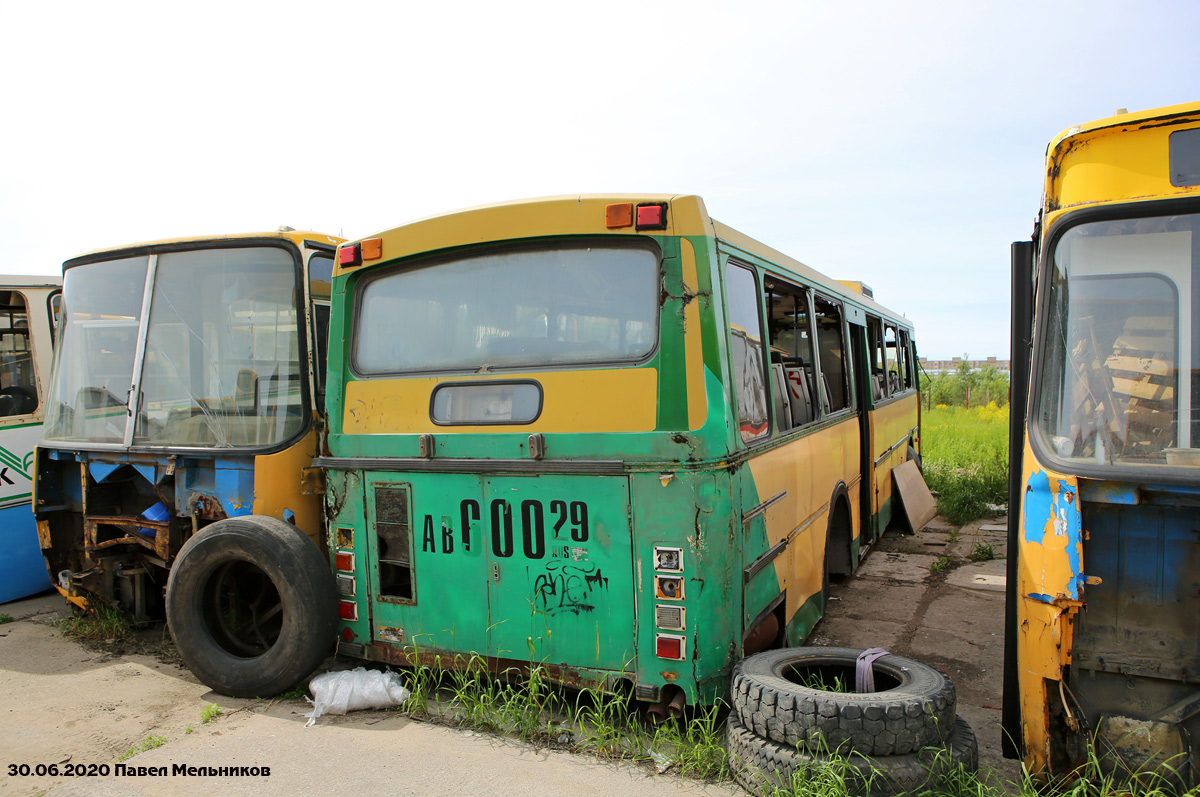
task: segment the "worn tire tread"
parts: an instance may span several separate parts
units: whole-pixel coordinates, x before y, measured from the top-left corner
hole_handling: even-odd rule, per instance
[[[744,726],[735,714],[731,712],[727,727],[727,741],[730,766],[738,783],[751,794],[761,797],[774,793],[775,789],[787,791],[798,782],[828,777],[832,780],[843,780],[847,793],[861,797],[888,797],[931,790],[935,793],[960,772],[972,773],[978,770],[978,745],[975,733],[963,718],[956,719],[946,741],[939,745],[906,754],[887,756],[868,756],[856,752],[835,757],[781,744],[759,736]],[[824,776],[820,770],[829,767]]]
[[[242,516],[219,521],[190,538],[181,549],[169,574],[166,595],[166,611],[169,629],[181,658],[198,680],[222,694],[246,698],[271,696],[285,690],[313,672],[332,650],[338,627],[336,583],[328,562],[318,547],[297,528],[277,518],[262,516]],[[283,626],[273,647],[254,657],[232,655],[215,641],[205,622],[205,608],[200,604],[204,586],[217,567],[234,560],[253,563],[273,581],[283,607]]]
[[[829,750],[854,751],[869,755],[898,755],[943,743],[956,725],[956,698],[953,684],[947,676],[928,665],[891,653],[875,661],[875,672],[885,674],[900,682],[898,687],[874,693],[842,693],[804,687],[784,677],[783,672],[793,665],[853,666],[861,650],[849,648],[803,647],[764,651],[735,664],[731,685],[734,711],[744,726],[758,735],[792,747],[799,746],[820,752]]]

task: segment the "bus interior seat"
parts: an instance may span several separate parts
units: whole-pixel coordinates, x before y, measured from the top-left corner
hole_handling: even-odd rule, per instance
[[[805,425],[811,422],[814,417],[810,386],[810,379],[807,368],[799,367],[788,367],[786,371],[791,401],[793,424],[797,426]]]
[[[827,414],[832,411],[832,396],[828,379],[826,374],[822,373],[820,376],[822,382],[823,392],[823,404],[824,410]]]
[[[786,377],[785,366],[779,363],[772,363],[771,368],[773,376],[773,398],[776,417],[780,431],[785,431],[793,427],[794,411]]]
[[[13,385],[0,389],[0,416],[24,415],[34,412],[37,408],[38,403],[36,395],[28,388],[17,385]]]

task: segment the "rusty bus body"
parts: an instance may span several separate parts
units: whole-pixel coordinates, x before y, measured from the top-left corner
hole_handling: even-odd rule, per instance
[[[1013,244],[1013,406],[1011,416],[1010,543],[1004,710],[1007,755],[1023,758],[1028,771],[1047,778],[1074,773],[1091,758],[1108,774],[1143,781],[1163,775],[1179,789],[1196,785],[1196,741],[1200,733],[1200,544],[1196,514],[1200,499],[1200,329],[1192,315],[1200,287],[1200,102],[1104,119],[1064,131],[1049,146],[1044,199],[1033,240]]]

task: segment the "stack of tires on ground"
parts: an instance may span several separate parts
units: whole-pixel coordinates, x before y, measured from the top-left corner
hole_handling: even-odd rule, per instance
[[[978,746],[973,730],[957,715],[954,686],[944,673],[911,659],[889,654],[875,660],[872,666],[875,691],[855,692],[856,663],[862,650],[827,647],[804,647],[768,651],[748,657],[735,666],[732,681],[733,708],[728,721],[728,748],[731,766],[739,783],[751,793],[765,797],[781,790],[788,794],[801,784],[816,781],[843,782],[848,793],[876,797],[938,790],[953,780],[978,769]]]

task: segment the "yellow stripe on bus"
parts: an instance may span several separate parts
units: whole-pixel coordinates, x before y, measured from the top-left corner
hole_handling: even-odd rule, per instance
[[[822,588],[824,555],[828,526],[829,503],[839,482],[849,485],[852,511],[857,504],[859,461],[859,429],[857,417],[850,416],[846,421],[805,436],[751,458],[748,462],[760,502],[777,495],[784,496],[763,513],[769,547],[787,539],[787,548],[775,561],[775,570],[781,590],[787,590],[786,620],[790,621],[802,604]]]
[[[658,372],[655,368],[635,368],[508,374],[498,377],[468,375],[451,378],[438,377],[364,380],[351,382],[345,388],[343,428],[346,434],[436,434],[555,433],[644,432],[655,431],[657,423]],[[440,383],[486,381],[532,380],[541,385],[543,392],[542,412],[534,423],[515,425],[435,425],[429,416],[432,391]]]

